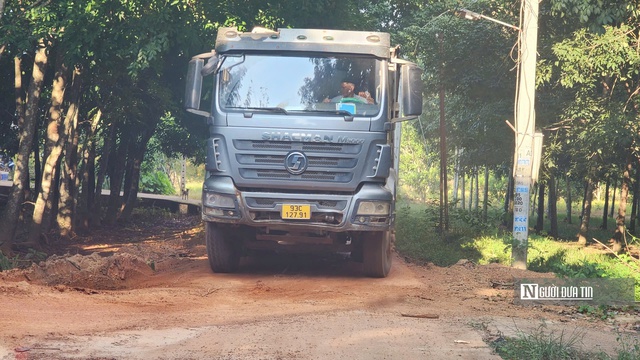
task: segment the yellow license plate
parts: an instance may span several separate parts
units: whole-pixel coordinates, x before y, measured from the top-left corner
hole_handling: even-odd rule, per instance
[[[310,205],[287,204],[283,204],[281,214],[282,219],[310,219],[311,216]]]

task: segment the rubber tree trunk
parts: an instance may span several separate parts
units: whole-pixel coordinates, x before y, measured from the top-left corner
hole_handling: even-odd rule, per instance
[[[445,98],[444,75],[444,66],[441,64],[439,71],[440,76],[439,95],[439,136],[440,158],[440,215],[441,233],[448,231],[449,224],[448,217],[448,191],[447,168],[447,156],[446,133],[445,110]],[[438,37],[439,43],[439,50],[442,55],[444,39],[441,33]]]
[[[582,213],[581,221],[578,236],[577,242],[582,245],[586,245],[588,241],[587,239],[590,219],[591,209],[593,197],[594,181],[589,178],[586,182]]]
[[[93,196],[93,200],[89,209],[90,221],[91,226],[100,226],[102,222],[102,216],[103,212],[102,203],[102,191],[109,166],[108,166],[111,155],[112,149],[115,145],[116,139],[116,125],[112,123],[108,125],[107,137],[104,140],[104,144],[98,167],[99,169],[96,178],[95,190]]]
[[[608,223],[607,225],[608,219],[609,195],[610,191],[610,179],[607,179],[605,189],[605,198],[603,212],[601,229],[607,229],[608,227]]]
[[[465,175],[463,172],[460,177],[461,185],[461,207],[464,211],[466,204],[466,198],[465,179]]]
[[[33,191],[32,197],[35,199],[41,190],[42,176],[42,169],[40,153],[40,147],[38,141],[33,141],[32,149],[34,165],[34,171],[33,178],[35,185]],[[38,136],[39,130],[38,123],[35,124],[34,136]]]
[[[572,196],[571,183],[569,176],[565,176],[566,188],[566,200],[565,198],[566,206],[566,221],[568,224],[572,224],[572,204],[573,200]]]
[[[474,175],[475,175],[472,170],[472,172],[469,181],[470,190],[469,195],[469,205],[468,210],[471,211],[472,211],[473,207],[474,191]]]
[[[58,140],[62,126],[62,108],[67,77],[66,69],[63,63],[63,53],[58,50],[55,63],[55,73],[52,86],[50,105],[46,125],[46,136],[42,149],[39,148],[38,142],[35,143],[38,152],[33,154],[38,158],[35,180],[36,180],[36,200],[42,191],[42,181],[54,181],[50,179],[43,179],[46,162]],[[45,212],[42,219],[48,223],[43,227],[47,228],[50,221],[50,217],[51,205]],[[57,197],[57,185],[49,188],[56,189],[56,193],[55,197]],[[49,201],[53,202],[53,198],[48,197]],[[54,170],[58,171],[58,165],[56,165]],[[58,173],[54,173],[54,177],[58,177]],[[42,155],[40,159],[40,149],[42,151]]]
[[[59,162],[66,142],[65,125],[62,121],[62,104],[64,100],[64,94],[67,81],[67,70],[62,61],[62,57],[58,57],[56,65],[56,72],[53,83],[47,130],[47,138],[46,142],[48,155],[44,164],[41,188],[34,209],[32,223],[30,228],[28,244],[37,245],[41,234],[48,232],[51,221],[51,216],[54,205],[54,200],[58,199],[56,185],[59,174]]]
[[[632,208],[631,212],[629,230],[632,234],[636,235],[636,223],[638,203],[640,199],[639,193],[640,189],[640,170],[638,167],[638,159],[636,159],[635,177],[635,181],[633,183],[633,195]]]
[[[459,150],[457,146],[456,145],[454,159],[455,159],[454,166],[454,178],[453,201],[454,205],[457,209],[458,204],[459,196],[458,198],[459,186],[460,167]]]
[[[132,141],[128,138],[121,138],[121,142],[117,149],[112,150],[113,154],[110,158],[109,172],[110,182],[110,192],[105,216],[103,223],[107,225],[114,225],[122,209],[122,203],[123,199],[121,195],[122,185],[124,177],[126,160],[129,149],[129,142]]]
[[[631,151],[629,151],[625,167],[623,173],[623,177],[620,189],[621,189],[619,205],[618,206],[618,214],[616,218],[616,229],[614,232],[612,239],[613,240],[612,249],[615,253],[621,253],[626,247],[626,243],[625,239],[626,231],[625,224],[627,200],[631,181],[632,162],[633,158]]]
[[[25,102],[23,98],[22,73],[22,62],[21,58],[16,56],[14,58],[15,100],[16,117],[17,119],[19,129],[23,129],[25,125]],[[20,177],[21,181],[20,185],[23,190],[23,195],[24,199],[28,199],[30,196],[30,191],[29,170],[28,167],[24,170],[24,176]],[[35,145],[37,142],[33,140],[37,133],[37,120],[34,126],[33,132],[31,135],[31,143]],[[30,153],[26,153],[27,160]],[[19,178],[16,174],[13,179]],[[36,161],[36,167],[38,164]]]
[[[28,187],[28,176],[29,156],[33,143],[36,123],[38,118],[38,105],[43,86],[46,66],[48,58],[44,41],[40,40],[38,49],[35,54],[32,74],[27,93],[27,99],[23,106],[18,106],[19,148],[15,163],[13,185],[6,205],[0,217],[0,251],[7,256],[12,253],[12,247],[18,223],[21,207],[24,197],[24,193]],[[17,57],[14,62],[16,83],[16,92],[22,87],[17,78],[21,77],[20,61]],[[16,105],[22,105],[22,101],[16,100]]]
[[[550,227],[549,235],[554,238],[558,238],[558,225],[557,202],[557,190],[556,179],[553,173],[550,173],[549,183],[548,200],[549,215]]]
[[[125,221],[129,219],[136,204],[139,185],[141,166],[147,147],[149,141],[155,130],[155,126],[154,129],[145,130],[136,144],[134,150],[129,152],[129,156],[125,183],[128,187],[124,190],[126,194],[125,198],[125,202],[121,217]]]
[[[583,195],[582,199],[582,203],[580,219],[582,219],[584,215],[585,208],[585,204],[587,200],[587,194],[589,191],[589,181],[585,181]]]
[[[483,202],[483,213],[482,211],[483,220],[486,222],[488,218],[488,203],[489,181],[489,169],[488,165],[485,165],[484,178]]]
[[[96,147],[95,145],[97,129],[102,113],[99,109],[94,114],[90,123],[86,125],[86,129],[82,149],[81,186],[80,184],[81,191],[78,197],[78,212],[77,216],[79,229],[87,232],[90,228],[90,209],[92,209],[95,189],[95,173]]]
[[[60,195],[56,221],[61,236],[66,237],[72,236],[75,232],[75,224],[77,201],[77,162],[78,140],[77,126],[80,103],[82,83],[82,77],[78,68],[74,69],[72,84],[68,96],[70,100],[65,119],[64,124],[66,144],[63,144],[64,148],[64,163],[62,175],[60,179]]]
[[[480,170],[479,172],[477,165],[475,170],[476,178],[476,199],[475,206],[476,214],[479,210],[480,212]]]
[[[537,215],[537,219],[535,227],[535,231],[540,234],[544,229],[544,225],[545,193],[546,187],[545,183],[540,183],[539,186],[538,196]]]
[[[613,192],[612,201],[610,209],[610,217],[613,217],[614,215],[615,204],[617,192],[618,188],[617,189],[618,184],[617,179],[614,179],[614,188]]]

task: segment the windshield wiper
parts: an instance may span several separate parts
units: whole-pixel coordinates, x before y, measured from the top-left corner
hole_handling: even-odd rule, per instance
[[[345,110],[293,110],[289,111],[281,107],[225,107],[229,109],[245,110],[245,117],[252,117],[254,111],[260,111],[276,113],[282,114],[289,115],[293,112],[300,113],[317,113],[337,115],[344,116],[345,121],[353,121],[355,115]]]
[[[306,112],[322,113],[326,113],[338,115],[352,116],[355,115],[349,112],[350,111],[342,110],[303,110]]]
[[[234,109],[251,111],[254,110],[269,112],[278,113],[289,115],[289,112],[285,109],[281,107],[227,107],[227,109]]]
[[[341,115],[345,117],[345,121],[353,121],[354,115],[348,111],[344,110],[304,110],[304,112],[319,113],[330,114],[337,115]]]

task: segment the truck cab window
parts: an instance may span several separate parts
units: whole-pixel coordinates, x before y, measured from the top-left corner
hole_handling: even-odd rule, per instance
[[[381,105],[375,90],[379,88],[381,61],[371,57],[315,57],[244,54],[244,56],[227,56],[218,75],[219,103],[224,111],[240,111],[244,109],[271,108],[279,108],[298,113],[308,112],[317,115],[318,111],[326,110],[329,116],[342,107],[339,103],[349,102],[354,104],[348,107],[348,111],[357,116],[374,116],[378,114]],[[347,94],[343,94],[345,82],[354,90]]]

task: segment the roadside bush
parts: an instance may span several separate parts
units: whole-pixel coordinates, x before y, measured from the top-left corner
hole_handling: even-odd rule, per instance
[[[176,192],[171,182],[166,173],[159,171],[153,171],[155,172],[145,173],[141,174],[140,179],[140,192],[150,193],[154,194],[171,195],[175,194]]]

